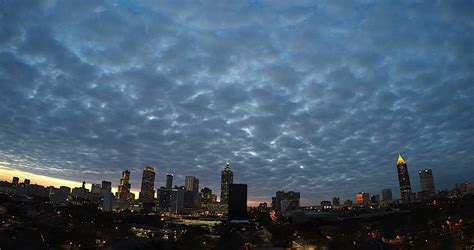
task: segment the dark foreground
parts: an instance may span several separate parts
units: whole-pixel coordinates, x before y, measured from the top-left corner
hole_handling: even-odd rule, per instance
[[[297,213],[290,217],[279,217],[275,220],[271,219],[267,211],[253,209],[249,210],[250,224],[233,224],[218,218],[171,218],[153,214],[140,214],[127,212],[119,213],[102,212],[92,205],[75,205],[55,206],[43,199],[0,193],[0,249],[193,249],[263,249],[267,248],[278,249],[290,248],[295,249],[474,249],[474,195],[467,195],[462,198],[442,198],[433,203],[417,203],[405,208],[375,209],[358,209],[343,211],[331,211],[323,216],[319,214]]]

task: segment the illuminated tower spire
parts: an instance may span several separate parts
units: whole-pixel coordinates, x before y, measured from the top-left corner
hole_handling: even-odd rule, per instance
[[[396,162],[398,174],[400,189],[401,198],[406,202],[410,202],[411,190],[411,186],[408,171],[406,162],[400,153],[398,155],[397,162]]]
[[[400,153],[399,152],[397,162],[397,166],[399,166],[405,164],[406,164],[406,163],[404,159]]]

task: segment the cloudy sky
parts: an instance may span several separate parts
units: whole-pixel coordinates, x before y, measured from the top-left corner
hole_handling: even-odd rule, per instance
[[[163,186],[167,170],[175,173],[176,184],[183,184],[185,175],[197,175],[201,185],[220,193],[220,172],[227,161],[232,164],[235,182],[248,184],[250,200],[268,200],[278,190],[299,190],[306,205],[337,196],[354,199],[356,191],[380,193],[383,188],[392,188],[395,196],[400,196],[395,163],[398,151],[406,157],[415,192],[419,190],[418,169],[432,168],[437,189],[452,187],[455,182],[474,180],[474,1],[359,1],[351,6],[349,1],[229,1],[173,1],[160,3],[156,1],[25,1],[7,0],[0,3],[0,164],[3,168],[74,181],[99,182],[105,178],[117,186],[121,170],[131,169],[132,188],[140,187],[142,166],[151,165],[157,169],[157,186]]]

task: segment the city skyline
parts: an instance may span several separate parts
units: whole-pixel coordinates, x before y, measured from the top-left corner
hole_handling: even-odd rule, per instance
[[[122,170],[129,169],[132,189],[137,199],[144,165],[154,166],[156,171],[155,187],[165,186],[165,175],[170,169],[174,174],[174,183],[182,185],[186,176],[197,176],[201,184],[219,195],[222,164],[229,161],[235,174],[234,183],[247,183],[249,200],[268,202],[277,189],[302,192],[301,204],[314,204],[334,197],[353,197],[356,192],[380,193],[383,188],[391,188],[395,197],[399,197],[397,173],[393,157],[400,152],[406,157],[412,190],[420,191],[419,170],[432,169],[437,190],[451,187],[454,183],[472,181],[474,177],[474,111],[471,104],[474,97],[474,44],[472,1],[322,2],[274,3],[257,1],[216,4],[209,2],[188,4],[119,2],[105,0],[85,2],[63,1],[7,1],[2,4],[0,39],[0,106],[0,179],[15,173],[36,176],[38,180],[75,185],[82,182],[97,183],[108,179],[116,190]]]
[[[378,199],[387,200],[395,200],[399,199],[403,202],[411,202],[416,199],[424,199],[430,195],[434,195],[439,191],[448,190],[448,188],[435,190],[433,185],[433,189],[426,197],[425,193],[432,183],[434,179],[431,169],[423,169],[418,171],[420,175],[419,178],[420,186],[420,190],[413,190],[410,185],[409,176],[406,176],[407,167],[406,160],[402,157],[401,153],[398,153],[396,164],[399,180],[400,196],[392,195],[392,188],[390,187],[373,192],[360,191],[355,194],[355,201],[360,202],[361,193],[368,195],[364,199],[371,199],[369,193],[378,197]],[[169,186],[173,181],[173,173],[165,173],[165,186],[155,186],[158,191],[163,188],[169,189],[175,186],[177,187],[181,186],[187,191],[194,192],[195,197],[199,191],[199,178],[192,176],[185,176],[184,183],[180,184],[175,183],[174,186]],[[130,174],[130,170],[124,170],[121,177],[117,188],[114,190],[113,184],[111,189],[118,200],[126,200],[131,198],[120,198],[124,195],[119,191],[124,179],[127,180],[123,183],[128,184],[126,187],[125,196],[128,197],[127,192],[133,193],[131,200],[136,199],[140,201],[145,201],[140,198],[140,190],[133,191],[129,182]],[[147,186],[156,184],[154,167],[150,166],[145,166],[142,177],[141,190],[143,189],[143,183]],[[233,174],[229,163],[227,161],[221,172],[221,187],[226,183],[232,184]],[[274,203],[275,196],[262,200],[248,200],[248,206],[255,206],[264,203]],[[3,175],[0,181],[10,181],[12,178],[14,182],[23,181],[29,178],[20,179],[22,177],[14,176],[10,176],[10,180],[7,180]],[[147,202],[157,202],[158,195],[153,188],[153,198]],[[325,200],[321,199],[314,203],[303,202],[302,206],[314,206],[315,204]],[[222,201],[222,195],[226,195],[221,190],[221,195],[217,196],[219,202],[227,203],[227,200]],[[405,187],[406,183],[399,178],[403,179],[408,178],[408,189]],[[92,190],[94,185],[101,185],[94,183],[87,183]],[[106,184],[110,186],[110,181],[103,180],[102,185]],[[153,181],[150,183],[149,171],[152,171],[152,177]],[[333,195],[332,199],[341,199],[338,195]],[[346,197],[343,196],[342,199],[353,200],[350,196]],[[429,173],[429,177],[422,176],[422,173]],[[85,181],[77,184],[84,187]],[[230,182],[227,178],[229,172],[231,177]],[[53,186],[55,185],[46,184],[42,186]],[[77,186],[64,185],[72,188]],[[405,167],[401,173],[400,167]],[[37,184],[34,178],[32,184]],[[424,187],[422,182],[428,182]],[[290,190],[282,190],[282,191],[295,192]],[[301,201],[311,200],[302,198]],[[201,186],[204,188],[209,189],[208,186]],[[337,189],[333,193],[338,194]],[[277,195],[281,191],[276,191]],[[54,186],[57,188],[62,185]],[[385,194],[387,190],[389,194]],[[326,200],[330,200],[327,196]],[[402,195],[406,192],[405,196]],[[297,192],[299,197],[299,192]],[[146,179],[148,180],[143,182]]]

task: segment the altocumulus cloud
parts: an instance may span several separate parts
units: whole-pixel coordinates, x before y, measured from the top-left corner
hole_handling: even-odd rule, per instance
[[[289,3],[266,1],[199,2],[117,1],[1,1],[0,6],[0,157],[2,164],[15,169],[58,178],[96,182],[106,179],[117,183],[121,170],[132,169],[132,186],[139,187],[143,165],[149,164],[158,168],[157,184],[162,185],[165,171],[175,172],[178,184],[188,175],[198,175],[201,184],[219,192],[220,171],[227,160],[233,164],[236,182],[248,183],[250,199],[267,201],[275,191],[282,189],[300,191],[307,204],[336,195],[351,199],[357,191],[379,192],[386,187],[398,189],[395,165],[396,152],[403,152],[407,158],[413,185],[418,187],[417,169],[433,168],[437,188],[445,188],[457,181],[474,181],[474,112],[472,106],[474,95],[474,1],[360,1],[351,5],[348,1],[306,2]]]

